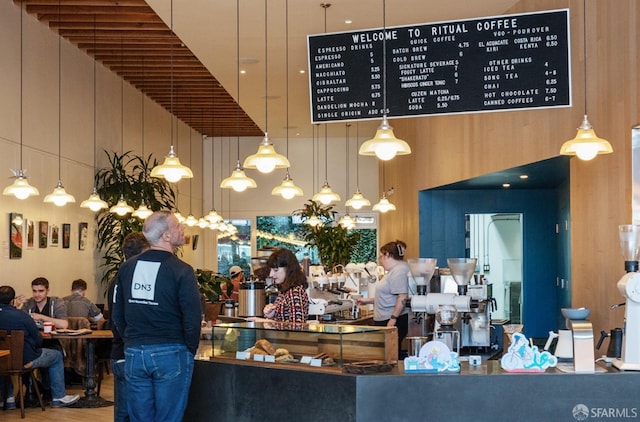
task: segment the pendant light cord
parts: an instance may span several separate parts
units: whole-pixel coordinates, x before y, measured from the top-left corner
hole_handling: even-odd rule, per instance
[[[238,106],[236,112],[237,136],[237,161],[239,167],[240,159],[240,149],[239,145],[240,139],[240,46],[240,9],[239,0],[236,0],[237,16],[236,15],[237,42],[236,48],[237,56],[237,73],[236,71],[237,79],[237,104]]]
[[[386,0],[383,0],[383,115],[386,116],[387,114],[387,100],[386,77]]]
[[[170,5],[170,33],[171,37],[170,42],[170,145],[172,150],[174,145],[173,140],[173,128],[174,124],[173,120],[174,96],[174,74],[173,76],[174,60],[173,55],[174,43],[173,18],[173,0],[171,0]]]
[[[264,30],[265,44],[265,134],[269,133],[268,132],[268,76],[267,78],[268,72],[268,56],[267,52],[268,50],[267,46],[268,42],[268,22],[267,15],[268,13],[267,0],[265,0],[264,4],[265,8],[265,26]]]
[[[145,110],[144,106],[145,102],[145,94],[141,89],[141,133],[142,153],[143,159],[145,156],[144,143],[145,133],[144,128],[145,130]],[[141,80],[142,85],[144,88],[145,76],[145,72],[144,57],[141,57],[141,73],[142,71]],[[146,172],[145,174],[145,180],[146,178]]]
[[[346,136],[345,140],[346,148],[346,155],[345,153],[346,161],[346,195],[348,195],[349,189],[349,160],[349,129],[350,125],[351,124],[347,123],[345,124],[346,130]]]
[[[121,154],[124,154],[124,75],[121,78]],[[123,72],[123,37],[121,37],[121,46],[120,50],[121,56],[120,60],[121,72]]]
[[[359,190],[359,155],[361,154],[356,153],[356,189]],[[359,122],[356,122],[356,151],[358,151],[359,147]]]
[[[22,175],[24,170],[23,169],[23,4],[22,0],[20,2],[20,154],[20,172],[18,176]]]
[[[212,82],[212,102],[211,125],[211,171],[212,181],[211,190],[212,206],[212,210],[215,210],[215,192],[214,188],[215,184],[215,173],[214,169],[215,165],[215,156],[214,152],[215,144],[214,142],[215,130],[215,82]]]
[[[325,147],[325,182],[329,181],[328,180],[328,158],[327,151],[328,153],[327,144],[327,124],[325,124],[325,137],[324,141]]]
[[[97,84],[96,80],[97,68],[97,61],[98,60],[94,59],[93,66],[93,148],[94,146],[93,155],[93,159],[94,175],[96,170],[97,164],[97,131],[96,127],[97,123]],[[95,54],[97,45],[97,28],[96,19],[97,17],[94,13],[93,43],[94,54]],[[95,180],[94,183],[95,186]]]
[[[586,0],[583,0],[583,14],[584,18],[583,23],[583,51],[584,57],[583,61],[584,67],[584,112],[587,116],[587,33],[586,28],[587,24],[586,5]]]
[[[286,83],[286,94],[285,102],[286,110],[286,154],[287,160],[289,157],[289,45],[288,12],[288,0],[285,0],[285,57],[286,67],[285,71]],[[287,172],[288,174],[288,167]]]
[[[58,151],[59,149],[58,158],[58,181],[62,180],[61,179],[61,35],[59,30],[58,33],[58,74],[59,84],[58,99],[59,105],[58,128],[59,135],[58,138]],[[58,3],[58,22],[60,22],[61,16],[61,1],[59,0]]]

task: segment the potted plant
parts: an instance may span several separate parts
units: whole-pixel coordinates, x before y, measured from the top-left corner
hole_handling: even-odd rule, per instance
[[[159,163],[151,155],[143,157],[127,152],[121,154],[105,151],[109,163],[107,167],[99,169],[95,176],[95,184],[100,197],[111,207],[117,203],[122,196],[128,204],[136,208],[144,201],[147,207],[153,211],[164,209],[174,210],[176,205],[175,193],[170,183],[163,179],[150,177],[150,171]],[[129,214],[122,216],[112,213],[108,208],[96,214],[97,228],[97,248],[102,254],[103,262],[101,266],[103,269],[102,284],[106,285],[115,275],[124,259],[121,247],[122,241],[127,234],[136,231],[141,231],[144,221]]]
[[[223,292],[228,296],[232,294],[233,286],[229,278],[210,270],[202,269],[195,269],[196,278],[201,295],[204,300],[203,311],[205,321],[215,321],[221,310],[222,305],[221,298]]]
[[[347,265],[354,250],[359,241],[361,235],[357,232],[348,230],[336,223],[335,218],[336,213],[331,205],[324,206],[310,199],[303,209],[299,210],[294,213],[300,216],[304,222],[315,216],[323,223],[312,227],[306,224],[301,227],[301,234],[307,243],[307,246],[316,246],[322,264],[328,272],[332,271],[337,265]]]

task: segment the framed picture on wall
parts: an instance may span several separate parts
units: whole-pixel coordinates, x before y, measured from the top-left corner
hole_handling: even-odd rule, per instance
[[[49,228],[49,247],[57,247],[59,244],[60,233],[59,230],[59,226],[55,224],[51,224]]]
[[[40,221],[39,224],[38,234],[39,242],[39,248],[46,248],[48,244],[48,222],[46,221]]]
[[[23,234],[24,222],[21,213],[10,213],[9,216],[10,228],[9,232],[10,236],[10,242],[9,259],[19,259],[22,257],[23,239]]]
[[[62,225],[62,247],[68,249],[70,246],[71,226],[70,224],[66,223]]]
[[[200,235],[196,234],[193,237],[192,250],[196,250],[198,246],[199,236]]]
[[[81,250],[85,250],[88,236],[88,223],[86,222],[80,222],[79,225],[79,238],[78,249]]]
[[[35,235],[35,221],[31,219],[25,219],[26,237],[26,245],[27,249],[33,249],[34,247]]]

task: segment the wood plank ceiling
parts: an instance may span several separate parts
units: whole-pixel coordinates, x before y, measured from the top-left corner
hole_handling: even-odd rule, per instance
[[[263,132],[200,61],[181,41],[144,0],[13,0],[16,5],[23,4],[27,12],[98,61],[197,131],[209,136],[263,136]]]

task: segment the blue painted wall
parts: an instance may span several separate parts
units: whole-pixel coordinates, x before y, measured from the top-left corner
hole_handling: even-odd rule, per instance
[[[519,190],[428,190],[419,193],[420,257],[437,257],[439,266],[447,267],[446,258],[464,256],[465,248],[464,228],[465,214],[478,213],[521,213],[523,217],[523,320],[525,336],[536,338],[548,336],[548,331],[558,329],[557,311],[558,307],[556,284],[559,261],[559,243],[556,228],[560,213],[559,200],[567,195],[561,191],[567,187],[555,189]]]

